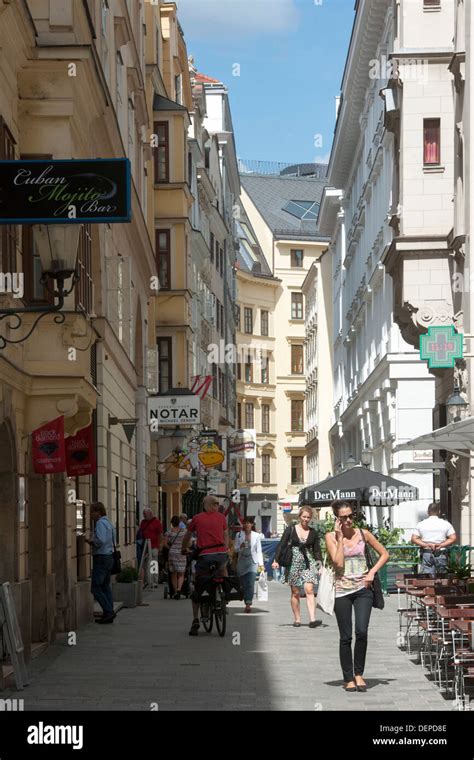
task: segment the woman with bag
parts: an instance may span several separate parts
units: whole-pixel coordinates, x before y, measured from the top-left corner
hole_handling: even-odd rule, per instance
[[[254,595],[257,572],[262,572],[264,569],[263,555],[260,536],[256,533],[254,522],[250,516],[243,519],[243,530],[238,533],[235,539],[234,548],[234,552],[238,553],[237,570],[244,596],[245,608],[245,613],[250,613]]]
[[[335,531],[326,533],[326,546],[335,571],[335,602],[334,609],[340,633],[340,645],[339,649],[341,666],[345,683],[345,690],[349,692],[366,691],[367,686],[363,678],[366,656],[370,616],[373,606],[383,608],[383,598],[377,572],[389,559],[388,552],[367,529],[356,529],[353,524],[355,515],[351,503],[338,499],[331,504],[336,518]],[[352,611],[354,611],[356,640],[353,658],[352,651]],[[380,557],[373,566],[368,550],[368,546],[372,547]]]
[[[185,575],[187,558],[181,554],[182,545],[186,529],[180,528],[180,518],[174,515],[171,519],[171,529],[165,534],[166,542],[165,546],[168,548],[168,567],[171,577],[171,583],[175,593],[173,599],[180,599],[180,594]]]
[[[291,606],[295,620],[293,624],[295,628],[301,626],[300,603],[300,588],[304,587],[310,620],[309,627],[314,628],[318,625],[315,616],[315,607],[314,586],[318,584],[318,580],[322,559],[318,532],[309,526],[313,517],[312,508],[303,506],[299,511],[299,525],[287,527],[276,550],[275,557],[272,567],[277,570],[281,564],[286,568],[286,580],[291,586]]]

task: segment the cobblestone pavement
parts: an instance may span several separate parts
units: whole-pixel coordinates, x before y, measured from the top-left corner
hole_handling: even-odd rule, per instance
[[[301,629],[292,627],[288,586],[271,582],[269,603],[255,603],[253,614],[244,615],[241,603],[231,602],[226,636],[221,640],[215,631],[208,635],[202,630],[197,638],[187,636],[191,620],[191,603],[186,600],[164,600],[162,587],[144,594],[145,606],[120,610],[113,625],[99,626],[92,623],[78,631],[76,645],[68,645],[65,635],[29,665],[31,683],[23,692],[3,691],[2,697],[14,696],[24,698],[25,710],[328,710],[398,711],[402,710],[451,711],[453,702],[445,700],[421,668],[397,647],[398,618],[396,596],[389,597],[384,611],[374,610],[369,631],[369,645],[365,677],[369,687],[367,693],[348,694],[343,691],[338,656],[338,633],[335,618],[317,612],[322,625],[310,630],[304,599]]]

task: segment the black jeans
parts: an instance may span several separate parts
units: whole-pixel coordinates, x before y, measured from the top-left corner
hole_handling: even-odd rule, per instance
[[[365,664],[368,636],[368,629],[373,602],[373,591],[369,589],[361,589],[360,591],[335,599],[335,612],[340,634],[340,660],[345,682],[354,681],[354,675],[363,675]],[[354,649],[354,661],[352,655],[352,608],[355,612],[355,629],[356,641]]]

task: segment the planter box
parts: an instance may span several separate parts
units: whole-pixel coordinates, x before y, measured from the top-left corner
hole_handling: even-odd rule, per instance
[[[124,607],[134,608],[142,602],[142,596],[141,581],[135,581],[130,583],[122,583],[116,582],[112,584],[112,593],[114,602],[122,602]]]

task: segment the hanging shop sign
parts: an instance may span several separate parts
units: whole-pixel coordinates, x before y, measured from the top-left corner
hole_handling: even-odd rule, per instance
[[[150,425],[171,425],[200,424],[201,406],[201,400],[199,396],[192,394],[188,396],[156,396],[148,398],[148,420]]]
[[[12,160],[0,161],[0,224],[31,224],[123,222],[131,222],[131,188],[130,163],[127,158],[115,159],[69,160]]]
[[[69,477],[91,475],[96,473],[96,460],[93,430],[91,425],[79,431],[75,436],[71,436],[67,438],[65,443],[66,451],[66,463],[67,473]]]
[[[32,455],[33,465],[35,473],[40,474],[58,473],[66,471],[66,461],[64,431],[64,415],[55,419],[32,431]]]
[[[456,360],[463,357],[463,334],[455,333],[454,328],[451,324],[446,326],[433,326],[428,328],[428,333],[420,336],[420,358],[428,362],[429,368],[453,368]]]
[[[256,455],[256,429],[239,429],[231,433],[228,438],[228,452],[230,456],[234,458],[255,459]]]

